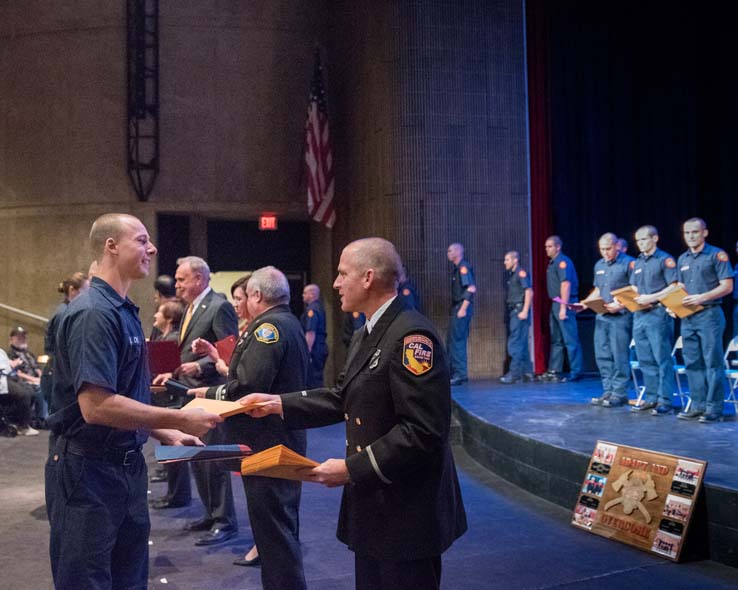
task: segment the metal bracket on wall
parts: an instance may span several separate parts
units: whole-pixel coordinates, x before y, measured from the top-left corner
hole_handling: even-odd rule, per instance
[[[159,0],[127,0],[127,171],[139,200],[147,201],[159,172]]]

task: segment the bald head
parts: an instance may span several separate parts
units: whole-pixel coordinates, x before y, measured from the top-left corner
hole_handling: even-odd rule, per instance
[[[132,227],[141,224],[140,220],[133,216],[128,214],[116,213],[109,213],[98,217],[93,224],[89,236],[89,242],[91,251],[96,261],[101,259],[104,253],[108,238],[118,242],[123,234]]]
[[[302,295],[303,301],[306,304],[312,303],[320,298],[320,289],[318,285],[314,284],[309,284],[304,287]]]
[[[344,252],[350,254],[354,267],[362,274],[372,269],[375,285],[381,289],[388,290],[396,290],[402,270],[402,261],[393,244],[384,238],[373,237],[356,240],[345,247]]]

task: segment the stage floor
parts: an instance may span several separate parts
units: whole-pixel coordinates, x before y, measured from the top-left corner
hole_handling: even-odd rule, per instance
[[[591,454],[598,439],[707,461],[705,484],[738,491],[738,425],[732,404],[726,404],[727,415],[723,422],[708,424],[676,419],[676,414],[664,416],[651,416],[649,412],[632,412],[629,407],[605,408],[589,404],[589,399],[601,395],[601,382],[593,377],[567,384],[529,383],[506,385],[494,380],[475,381],[452,389],[453,400],[465,411],[488,423],[521,436],[587,456]]]

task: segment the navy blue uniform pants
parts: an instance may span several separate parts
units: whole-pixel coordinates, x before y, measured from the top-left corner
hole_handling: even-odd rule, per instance
[[[299,537],[299,508],[301,493],[301,482],[297,481],[256,476],[243,476],[243,483],[247,501],[248,512],[255,543],[259,550],[262,584],[263,590],[302,590],[306,588]]]
[[[733,338],[738,337],[738,300],[734,300],[733,303],[734,304],[733,311]]]
[[[442,565],[441,557],[437,556],[429,558],[409,561],[400,561],[396,562],[378,559],[368,556],[355,554],[355,564],[356,590],[436,590],[440,588]]]
[[[233,497],[230,472],[226,470],[217,462],[211,462],[205,461],[192,463],[192,472],[195,479],[197,490],[205,509],[205,518],[209,519],[220,528],[227,526],[238,527]],[[224,444],[224,429],[222,424],[207,433],[201,438],[206,445]]]
[[[725,317],[719,304],[707,307],[703,310],[681,320],[682,351],[690,390],[691,410],[723,415],[725,380],[722,338],[725,327]]]
[[[518,314],[523,305],[508,309],[508,329],[507,352],[511,359],[509,372],[512,377],[517,379],[527,373],[532,373],[532,366],[528,343],[528,339],[530,323],[530,313],[525,320],[519,319]]]
[[[596,316],[594,336],[595,358],[601,377],[603,392],[610,393],[612,397],[625,401],[628,396],[628,387],[630,380],[629,347],[631,338],[632,316],[629,312],[619,314],[600,314]]]
[[[574,311],[567,311],[567,317],[563,322],[558,318],[560,303],[553,302],[550,317],[550,324],[551,346],[548,367],[549,371],[559,373],[563,370],[565,350],[568,358],[571,375],[576,377],[582,373],[583,359],[578,333],[576,317]]]
[[[466,317],[460,318],[457,317],[457,313],[462,304],[461,302],[453,305],[450,316],[449,326],[447,336],[447,350],[449,355],[451,379],[460,379],[465,380],[468,378],[467,366],[467,342],[469,334],[472,311],[471,304],[467,309]]]
[[[59,452],[51,456],[46,471],[50,525],[50,552],[51,566],[55,587],[59,589],[92,590],[143,590],[147,588],[148,566],[148,541],[150,528],[147,501],[147,471],[142,452],[133,454],[130,465],[116,464],[69,453],[63,454]]]
[[[639,367],[642,374],[645,389],[643,400],[648,403],[656,403],[661,406],[671,406],[676,387],[675,376],[671,351],[673,347],[674,320],[668,315],[664,307],[659,305],[646,311],[635,312],[633,322],[633,335]]]
[[[324,374],[324,368],[328,355],[328,348],[324,345],[315,345],[310,353],[310,362],[308,370],[308,377],[306,385],[306,389],[311,389],[323,387],[324,381],[323,372]]]

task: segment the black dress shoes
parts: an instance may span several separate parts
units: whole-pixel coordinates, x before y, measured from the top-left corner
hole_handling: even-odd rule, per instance
[[[222,543],[232,538],[237,535],[237,529],[232,526],[224,526],[221,528],[214,528],[198,539],[195,543],[196,546],[207,546]]]
[[[260,556],[257,555],[255,558],[251,559],[240,558],[233,561],[234,565],[250,567],[255,567],[260,566]]]
[[[153,509],[159,509],[176,508],[185,507],[189,505],[191,501],[183,502],[178,502],[166,497],[155,499],[150,504]]]
[[[187,523],[183,528],[184,531],[189,532],[197,532],[210,530],[214,524],[214,520],[207,518],[203,518],[198,520]]]

